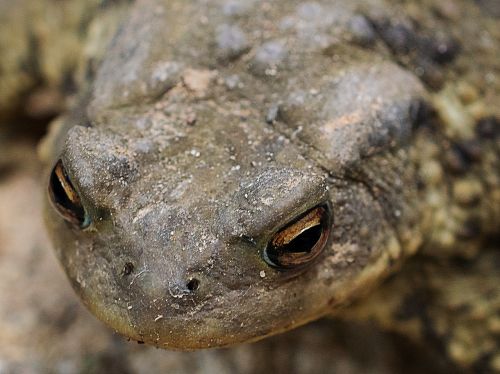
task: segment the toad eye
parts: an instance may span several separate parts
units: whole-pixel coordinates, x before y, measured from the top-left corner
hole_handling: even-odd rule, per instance
[[[269,242],[264,252],[264,260],[271,266],[281,269],[289,269],[301,267],[309,263],[317,257],[324,249],[328,239],[331,223],[331,216],[329,206],[323,205],[314,208],[308,211],[278,231]]]
[[[77,192],[71,182],[63,165],[62,160],[58,160],[51,173],[49,183],[49,196],[52,203],[57,212],[67,221],[81,228],[84,228],[88,226],[90,222]]]

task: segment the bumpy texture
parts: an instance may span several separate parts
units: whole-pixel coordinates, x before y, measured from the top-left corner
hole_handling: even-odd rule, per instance
[[[84,231],[69,226],[49,208],[48,221],[59,257],[79,295],[94,313],[121,332],[137,340],[166,347],[195,348],[233,344],[277,333],[335,311],[372,289],[419,249],[422,257],[438,258],[451,275],[460,272],[449,263],[458,256],[466,261],[482,254],[484,240],[497,234],[500,217],[498,117],[498,33],[494,19],[481,15],[487,5],[469,3],[417,4],[386,1],[263,2],[262,1],[139,1],[113,40],[92,85],[76,110],[61,121],[50,152],[53,163],[60,156],[93,224]],[[332,207],[333,223],[329,244],[317,261],[300,273],[290,274],[268,267],[261,255],[268,241],[279,228],[313,206],[327,203]],[[467,365],[483,359],[490,368],[497,365],[498,336],[496,330],[486,329],[489,345],[475,345],[477,353],[470,358],[450,348],[451,357]],[[367,302],[367,307],[344,311],[345,316],[371,315],[396,328],[400,323],[392,308],[377,308]],[[447,282],[431,277],[438,265],[421,265],[433,269],[422,287],[432,289]],[[390,294],[405,297],[398,287],[416,275],[410,267]],[[494,298],[485,310],[489,316],[499,312]],[[449,323],[442,334],[458,328],[456,323]],[[444,308],[428,304],[439,315]],[[466,12],[474,17],[456,22]],[[499,276],[489,269],[493,282]],[[472,315],[464,311],[457,320]],[[196,290],[188,285],[196,278]]]

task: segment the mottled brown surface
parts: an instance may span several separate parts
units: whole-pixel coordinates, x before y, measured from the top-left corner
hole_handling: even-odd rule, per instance
[[[498,6],[494,1],[419,2],[375,1],[337,3],[333,28],[329,27],[329,11],[317,3],[288,2],[281,25],[291,32],[280,36],[273,22],[284,14],[263,1],[251,23],[245,17],[254,2],[220,1],[224,16],[216,12],[211,23],[202,15],[190,30],[210,30],[170,39],[148,32],[157,21],[134,27],[142,17],[161,18],[162,10],[146,8],[131,18],[100,74],[87,119],[81,109],[66,120],[66,124],[98,123],[103,133],[74,132],[68,152],[79,178],[92,176],[88,169],[117,175],[127,182],[134,174],[120,169],[120,164],[135,159],[128,151],[131,143],[139,152],[169,143],[168,137],[184,126],[218,129],[235,118],[252,124],[251,135],[261,143],[258,127],[265,122],[283,136],[288,148],[279,162],[289,162],[297,147],[306,160],[299,168],[311,161],[332,172],[338,190],[359,183],[353,191],[361,197],[368,186],[371,194],[357,199],[366,203],[373,196],[386,214],[379,219],[368,213],[369,226],[360,225],[355,210],[366,212],[361,204],[340,219],[343,225],[358,227],[360,232],[336,232],[337,237],[361,238],[357,250],[340,258],[351,270],[335,273],[345,281],[344,294],[329,303],[335,304],[376,285],[379,274],[400,271],[368,299],[342,314],[347,318],[375,319],[385,327],[405,334],[460,365],[480,371],[500,371],[498,244],[499,188],[498,96],[499,47]],[[116,359],[130,347],[117,337],[113,338],[79,307],[45,249],[47,244],[36,218],[41,196],[34,193],[41,176],[29,150],[34,144],[17,143],[2,133],[0,166],[2,209],[0,232],[2,267],[2,330],[13,344],[3,346],[0,355],[7,369],[42,371],[84,371],[116,364]],[[35,124],[24,119],[49,117],[66,107],[62,99],[73,97],[76,88],[95,74],[96,61],[117,20],[111,3],[89,2],[88,10],[71,1],[59,8],[50,1],[46,13],[40,12],[42,2],[19,3],[19,7],[0,1],[6,33],[0,39],[1,63],[0,86],[0,118],[23,116],[1,124],[6,134]],[[192,371],[193,366],[206,368],[204,357],[216,366],[242,368],[241,355],[249,357],[248,371],[271,367],[258,357],[274,352],[293,368],[305,372],[291,347],[314,357],[320,346],[340,354],[318,360],[317,367],[356,372],[363,355],[345,339],[331,340],[340,331],[355,337],[359,328],[333,327],[333,331],[317,325],[261,343],[213,353],[183,354],[162,353],[133,345],[126,366],[136,367],[136,353],[161,357],[161,365],[180,362],[179,370]],[[401,85],[416,95],[415,76],[427,91],[416,117],[419,128],[409,137],[406,119],[398,113],[399,127],[386,139],[368,126],[353,136],[352,123],[371,123],[373,112],[383,116],[391,110],[406,110]],[[369,345],[381,347],[366,364],[384,371],[399,367],[392,359],[379,361],[380,355],[401,353],[384,337],[364,327],[360,328],[375,339]],[[154,146],[138,142],[119,127],[141,116],[152,116]],[[389,260],[373,263],[358,254],[368,247],[367,237],[380,229],[381,237],[393,236],[380,224],[385,221],[398,232],[392,240],[370,239]],[[342,72],[335,91],[317,84],[316,71],[328,76]],[[134,51],[134,40],[140,39],[154,46],[178,38],[172,47]],[[408,139],[411,146],[399,152],[361,159]],[[372,275],[352,289],[349,276],[365,266]],[[198,18],[184,17],[197,12],[176,7],[180,29]],[[333,101],[319,117],[316,112],[324,103],[314,98],[327,92]],[[183,60],[154,66],[165,50]],[[134,318],[141,332],[143,320],[158,322],[139,308]],[[419,248],[422,254],[401,268],[396,262]],[[230,160],[241,162],[245,152],[237,147],[229,153]],[[201,134],[201,146],[228,139],[223,130],[216,142]],[[269,282],[269,271],[258,270],[247,278],[260,283],[263,272]],[[205,156],[204,147],[191,149],[186,159]],[[374,106],[374,99],[381,96],[393,106]],[[99,306],[101,319],[117,314]],[[123,272],[124,266],[119,257],[112,271]],[[80,149],[90,150],[90,159],[78,157]],[[331,72],[323,62],[332,60],[337,69]],[[78,283],[92,278],[89,274],[79,273]],[[273,178],[264,178],[262,187],[272,187]],[[244,36],[257,24],[262,32]],[[371,69],[364,69],[357,63],[370,60]],[[314,336],[311,352],[307,350],[308,336]],[[54,358],[61,355],[71,357],[62,363]],[[319,131],[326,135],[320,140],[313,135]],[[150,182],[159,175],[150,169]],[[97,8],[102,18],[91,19]],[[295,70],[304,80],[293,80]],[[101,199],[103,206],[111,207],[109,200]],[[132,53],[123,61],[120,52]],[[275,332],[266,328],[256,335]],[[101,198],[98,188],[91,198]],[[165,122],[164,113],[175,114]],[[343,183],[343,176],[356,177]],[[57,149],[48,147],[45,156]],[[65,28],[64,39],[57,34]],[[435,360],[424,356],[427,364]],[[312,54],[300,55],[302,49]]]

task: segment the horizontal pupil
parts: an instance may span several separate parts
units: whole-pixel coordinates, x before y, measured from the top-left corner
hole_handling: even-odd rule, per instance
[[[79,225],[83,223],[85,219],[85,212],[81,204],[78,196],[65,172],[62,162],[59,160],[52,173],[50,179],[50,189],[49,187],[50,196],[57,210],[68,220]]]
[[[317,257],[324,247],[328,236],[329,228],[329,212],[327,206],[320,206],[312,209],[290,223],[273,236],[265,251],[265,255],[269,264],[276,267],[285,269],[294,268],[305,264]]]
[[[317,225],[308,229],[307,229],[300,234],[294,238],[288,243],[284,245],[279,247],[274,247],[278,252],[283,254],[290,253],[302,253],[306,252],[309,253],[318,241],[320,238],[322,231],[321,225]]]
[[[318,207],[305,214],[305,215],[276,234],[272,240],[271,244],[276,247],[280,247],[288,244],[303,233],[316,226],[321,226],[321,220],[325,212],[324,208]]]
[[[58,163],[54,171],[55,176],[59,185],[62,190],[65,197],[70,203],[75,204],[79,204],[79,199],[77,194],[68,177],[62,164],[63,163]]]

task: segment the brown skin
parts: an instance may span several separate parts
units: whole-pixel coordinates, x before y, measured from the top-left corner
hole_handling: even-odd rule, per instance
[[[60,129],[52,139],[51,166],[60,158],[91,223],[84,230],[64,219],[48,204],[47,223],[59,257],[77,293],[99,318],[130,338],[167,348],[188,349],[224,346],[276,334],[338,310],[375,286],[418,249],[436,248],[446,257],[460,240],[457,232],[437,225],[444,210],[454,206],[440,180],[429,178],[429,165],[444,165],[444,155],[431,149],[459,136],[431,126],[432,121],[445,124],[446,104],[437,108],[441,119],[425,110],[444,97],[431,94],[439,85],[434,76],[420,80],[411,72],[421,64],[411,51],[398,51],[384,33],[387,28],[379,8],[367,1],[333,5],[326,1],[315,4],[289,1],[227,3],[139,0],[111,45],[90,90],[76,110],[60,122]],[[330,206],[332,215],[329,239],[321,254],[298,270],[281,270],[268,265],[263,252],[276,233],[309,210],[320,205]],[[477,206],[462,204],[459,215],[449,217],[454,224],[474,217],[484,228],[465,248],[498,229],[498,173],[496,157],[487,157],[476,164],[475,175],[488,175],[486,179],[474,178],[492,199]],[[498,148],[489,139],[488,154],[498,155]],[[361,16],[360,12],[370,16],[377,30]]]

